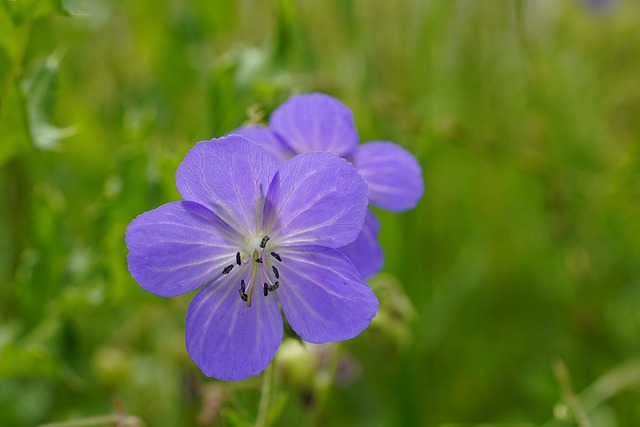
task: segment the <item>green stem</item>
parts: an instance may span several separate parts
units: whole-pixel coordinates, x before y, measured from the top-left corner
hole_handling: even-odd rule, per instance
[[[37,427],[78,427],[101,426],[112,426],[135,427],[139,427],[144,426],[144,423],[138,418],[134,416],[129,416],[117,414],[113,415],[105,415],[67,421],[43,424],[42,424]]]
[[[626,391],[631,390],[640,386],[640,359],[632,359],[615,367],[601,376],[577,396],[581,404],[582,411],[587,413],[593,410],[604,402]],[[554,427],[567,424],[553,417],[544,424],[544,427]],[[557,378],[559,374],[554,372]],[[560,377],[564,375],[561,371]],[[564,368],[560,367],[560,371]],[[558,371],[558,368],[553,369]]]
[[[563,399],[565,403],[572,412],[576,422],[579,427],[591,427],[592,425],[580,398],[573,391],[568,370],[566,366],[562,360],[558,359],[553,363],[552,367],[557,380],[560,386]]]
[[[275,390],[275,386],[274,363],[272,362],[264,372],[259,406],[259,410],[254,427],[268,427],[269,423],[269,410],[272,405]]]

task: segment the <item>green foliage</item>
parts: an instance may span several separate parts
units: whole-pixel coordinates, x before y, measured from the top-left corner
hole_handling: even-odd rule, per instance
[[[581,2],[525,1],[472,2],[463,0],[211,2],[109,2],[105,0],[0,0],[0,257],[0,425],[9,427],[75,420],[93,425],[250,425],[258,418],[272,425],[393,426],[634,426],[640,423],[640,116],[640,9],[639,2],[619,0],[609,9],[593,10]],[[190,296],[162,300],[141,290],[127,272],[124,230],[134,216],[178,197],[173,178],[177,165],[194,142],[222,135],[245,122],[259,122],[292,93],[323,91],[337,96],[352,108],[363,140],[382,139],[398,142],[416,154],[424,169],[426,196],[415,211],[402,214],[380,213],[386,273],[370,282],[381,299],[381,312],[370,328],[355,340],[336,346],[306,347],[289,338],[276,362],[268,415],[260,412],[262,377],[230,384],[204,378],[187,356],[184,346],[184,315]]]

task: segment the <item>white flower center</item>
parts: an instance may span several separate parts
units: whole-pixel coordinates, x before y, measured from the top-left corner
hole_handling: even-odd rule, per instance
[[[265,298],[269,293],[278,290],[280,276],[278,268],[274,264],[274,262],[281,263],[282,259],[278,253],[274,251],[274,247],[269,236],[265,234],[256,234],[247,238],[245,247],[236,253],[235,259],[235,263],[230,264],[223,269],[222,274],[227,275],[236,267],[242,271],[241,275],[239,292],[241,300],[247,302],[247,306],[251,306],[254,291],[256,287],[260,288]]]
[[[246,253],[252,254],[256,252],[261,253],[263,252],[269,239],[267,235],[260,233],[262,234],[256,234],[248,238],[245,249]],[[261,246],[263,243],[264,242],[264,246]]]

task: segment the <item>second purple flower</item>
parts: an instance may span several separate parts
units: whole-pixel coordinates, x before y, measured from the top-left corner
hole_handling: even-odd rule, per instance
[[[413,209],[421,198],[424,190],[421,167],[413,155],[397,144],[386,141],[373,141],[361,144],[351,111],[336,98],[320,93],[294,95],[272,112],[268,126],[249,126],[239,128],[229,133],[241,135],[265,148],[280,163],[302,153],[322,151],[335,153],[352,163],[368,185],[368,197],[371,204],[386,210],[397,212]],[[383,266],[383,254],[377,239],[379,224],[373,212],[368,211],[364,225],[356,240],[340,249],[354,264],[364,278],[377,273]]]

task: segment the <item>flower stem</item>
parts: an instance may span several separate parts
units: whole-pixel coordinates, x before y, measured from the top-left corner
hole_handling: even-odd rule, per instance
[[[319,426],[325,424],[323,419],[325,407],[330,393],[333,387],[340,362],[342,354],[342,347],[341,343],[333,343],[329,359],[326,366],[317,375],[315,383],[315,402],[312,414],[312,425]]]
[[[272,405],[272,402],[275,389],[274,363],[273,362],[265,369],[263,376],[263,381],[261,391],[261,396],[259,406],[259,410],[254,427],[268,427],[269,423],[269,410]]]

